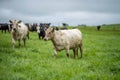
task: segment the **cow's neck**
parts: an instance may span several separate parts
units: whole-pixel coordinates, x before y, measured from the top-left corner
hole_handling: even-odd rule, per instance
[[[54,33],[52,38],[51,39],[51,40],[54,46],[55,44],[55,33]]]
[[[53,45],[55,45],[59,46],[59,39],[60,41],[58,31],[55,31],[53,34],[53,36],[51,40],[52,40]],[[56,35],[56,33],[57,33],[57,34]]]
[[[16,33],[14,30],[13,34],[15,37],[20,36],[20,34],[17,30]]]

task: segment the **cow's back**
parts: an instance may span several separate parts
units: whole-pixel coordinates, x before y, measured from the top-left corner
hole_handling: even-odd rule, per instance
[[[78,46],[81,42],[82,38],[82,36],[81,32],[77,29],[73,29],[71,30],[60,30],[56,32],[56,43],[59,43],[61,46],[61,44],[66,47],[69,46],[70,48],[74,48]]]
[[[74,29],[70,30],[63,30],[63,33],[66,35],[64,36],[68,42],[70,46],[70,48],[73,48],[77,46],[81,43],[82,37],[82,36],[81,32],[77,29]]]

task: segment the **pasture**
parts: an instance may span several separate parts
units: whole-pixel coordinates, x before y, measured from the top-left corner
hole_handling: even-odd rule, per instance
[[[2,33],[0,30],[0,80],[120,80],[120,25],[114,26],[116,25],[113,26],[103,26],[100,31],[97,31],[96,27],[79,27],[83,35],[83,56],[82,60],[80,57],[80,53],[78,54],[79,58],[74,59],[73,56],[73,51],[70,51],[70,58],[67,58],[65,51],[58,52],[57,58],[55,60],[53,57],[53,46],[51,42],[51,41],[46,42],[38,39],[38,36],[36,32],[30,32],[30,40],[26,40],[26,47],[23,46],[23,41],[21,48],[18,48],[18,41],[14,50],[12,47],[11,41],[11,37],[10,33]]]

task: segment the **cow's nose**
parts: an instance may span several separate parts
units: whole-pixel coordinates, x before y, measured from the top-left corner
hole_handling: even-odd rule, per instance
[[[15,30],[17,29],[13,28],[14,31],[17,31]]]
[[[14,31],[17,29],[13,28]]]
[[[45,37],[44,40],[46,41]]]

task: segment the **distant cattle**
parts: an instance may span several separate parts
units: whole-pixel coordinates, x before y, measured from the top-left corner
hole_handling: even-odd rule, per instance
[[[54,46],[54,55],[56,58],[57,52],[58,51],[60,51],[65,49],[66,50],[66,54],[69,58],[69,50],[72,49],[74,53],[74,58],[75,58],[77,54],[78,56],[78,48],[80,48],[81,56],[82,59],[82,32],[81,34],[80,30],[76,29],[66,30],[56,30],[53,28],[49,27],[45,32],[45,35],[44,40],[46,41],[47,40],[51,40]]]
[[[99,26],[101,25],[97,26],[97,30],[100,31],[101,26]]]
[[[69,26],[67,23],[62,23],[62,24],[64,27]]]
[[[55,30],[60,30],[60,28],[58,27],[54,27]]]
[[[11,28],[10,24],[4,23],[0,23],[0,30],[2,30],[2,34],[4,30],[5,32],[6,34],[6,31],[10,32]]]
[[[36,31],[37,31],[37,25],[38,27],[37,23],[33,23],[31,26],[31,30],[29,31],[33,31],[31,32]]]
[[[45,36],[45,31],[50,25],[50,23],[40,23],[39,27],[38,25],[37,27],[37,31],[39,39],[42,37],[42,40]]]
[[[58,27],[53,28],[56,30],[67,30],[67,28],[65,27],[62,28]]]
[[[18,40],[19,44],[19,48],[20,47],[22,39],[24,42],[24,47],[26,44],[26,37],[30,38],[29,37],[29,31],[27,26],[20,20],[9,20],[9,21],[12,25],[12,29],[11,33],[12,37],[12,44],[14,49],[15,45],[15,41]]]
[[[65,27],[63,28],[59,28],[62,30],[67,30],[67,28]]]
[[[29,24],[31,23],[26,23],[24,24],[28,27],[29,31],[33,32],[38,30],[37,29],[38,24],[37,23]]]

